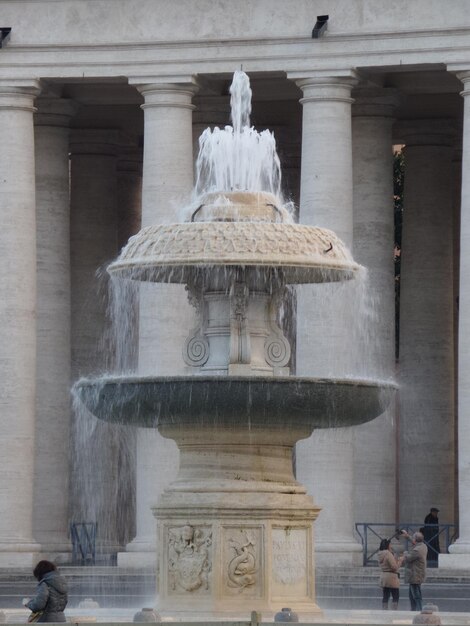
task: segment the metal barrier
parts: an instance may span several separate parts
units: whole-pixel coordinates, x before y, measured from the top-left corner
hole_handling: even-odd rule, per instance
[[[96,522],[72,522],[70,525],[72,548],[72,563],[78,565],[94,565],[96,558],[96,546],[97,524]]]
[[[382,539],[399,539],[401,530],[405,530],[411,535],[415,532],[424,530],[425,542],[428,548],[429,555],[428,560],[437,565],[438,553],[448,553],[448,547],[456,540],[457,526],[453,524],[428,525],[402,522],[398,524],[376,523],[372,523],[361,522],[355,524],[356,531],[361,539],[363,550],[363,566],[370,566],[379,564],[375,557],[379,550],[379,546]],[[405,543],[405,549],[409,549],[409,540],[402,538]],[[439,544],[439,550],[436,548]]]

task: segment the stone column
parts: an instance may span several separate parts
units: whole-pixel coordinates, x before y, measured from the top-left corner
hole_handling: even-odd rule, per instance
[[[129,238],[140,230],[142,218],[141,212],[142,200],[142,155],[140,151],[134,150],[126,150],[120,157],[117,165],[118,205],[118,248],[121,249],[127,242]]]
[[[422,523],[431,506],[440,508],[440,522],[453,521],[454,497],[453,489],[454,461],[453,319],[453,274],[452,161],[454,140],[451,123],[443,119],[402,122],[397,130],[405,145],[405,196],[403,221],[400,300],[400,335],[399,358],[400,392],[400,454],[399,461],[400,521]]]
[[[34,487],[34,534],[45,557],[57,560],[65,559],[70,551],[70,543],[68,539],[69,505],[70,412],[71,360],[70,327],[70,222],[69,175],[69,123],[76,110],[73,102],[57,98],[40,97],[37,102],[38,110],[35,117],[37,248],[37,348],[36,439]]]
[[[454,490],[454,511],[453,520],[457,525],[459,517],[459,499],[458,495],[459,491],[458,470],[458,434],[459,430],[458,425],[458,386],[459,374],[458,370],[459,348],[459,296],[460,274],[460,225],[461,203],[462,173],[462,156],[461,139],[463,134],[461,123],[457,132],[459,138],[455,149],[452,163],[453,177],[453,322],[454,332],[453,339],[454,361],[454,453],[456,457],[453,488]]]
[[[230,97],[215,96],[195,97],[195,104],[196,108],[193,114],[192,134],[193,140],[193,153],[195,163],[199,152],[199,139],[204,130],[209,127],[212,129],[216,126],[222,128],[231,123],[230,118]]]
[[[395,290],[393,254],[394,244],[393,163],[392,144],[392,127],[394,111],[399,101],[397,93],[392,89],[376,89],[360,88],[353,92],[354,99],[352,124],[353,140],[354,232],[354,259],[365,267],[368,273],[366,285],[368,309],[368,317],[365,329],[366,356],[370,375],[375,378],[393,379],[395,375]],[[395,519],[396,463],[395,407],[393,403],[382,416],[355,429],[354,458],[354,521],[394,523]]]
[[[303,108],[300,207],[300,222],[332,229],[348,246],[352,245],[353,229],[352,150],[351,111],[351,90],[357,81],[354,72],[348,71],[334,76],[317,73],[311,76],[289,75],[304,92],[301,101]],[[353,499],[353,462],[352,429],[344,428],[322,432],[318,431],[308,440],[297,445],[297,475],[322,510],[315,527],[316,537],[316,561],[318,565],[344,565],[359,564],[361,560],[361,548],[354,538]],[[353,347],[349,338],[351,321],[348,312],[351,308],[348,298],[351,286],[318,285],[298,288],[297,296],[297,344],[296,369],[299,376],[336,376],[351,373],[349,357]]]
[[[458,464],[459,538],[449,549],[450,555],[440,555],[438,565],[458,569],[467,569],[470,552],[470,346],[470,183],[470,71],[461,71],[457,75],[465,87],[461,93],[464,99],[464,113],[462,159],[462,174],[460,228],[460,280],[459,303],[458,354]]]
[[[39,83],[35,81],[1,81],[0,82],[0,131],[2,139],[0,154],[0,254],[2,261],[0,265],[0,447],[0,567],[31,567],[39,549],[32,536],[35,400],[36,384],[36,238],[33,104],[35,96],[39,93]]]
[[[105,268],[117,256],[117,205],[116,201],[117,179],[116,159],[120,132],[113,130],[91,129],[79,129],[72,131],[70,144],[71,156],[71,274],[72,296],[72,380],[112,369],[113,360],[107,315],[108,291]],[[75,410],[73,429],[73,439],[75,458],[72,499],[72,520],[77,521],[98,521],[99,548],[111,552],[119,549],[119,534],[118,521],[120,517],[118,498],[120,476],[118,476],[118,459],[121,442],[119,429]]]
[[[184,217],[181,208],[188,205],[193,184],[192,98],[197,89],[189,77],[177,83],[167,83],[156,80],[143,84],[140,79],[128,81],[137,87],[144,98],[144,146],[142,208],[142,227],[155,223],[181,221]],[[139,373],[143,375],[175,375],[185,373],[185,366],[182,356],[182,349],[189,330],[194,326],[193,312],[187,300],[185,289],[180,285],[142,284],[140,294],[139,340]],[[136,504],[137,516],[137,536],[127,547],[127,552],[119,554],[118,561],[119,566],[155,566],[156,523],[151,510],[161,492],[176,476],[178,465],[178,450],[173,441],[163,439],[156,431],[140,429],[137,434]]]

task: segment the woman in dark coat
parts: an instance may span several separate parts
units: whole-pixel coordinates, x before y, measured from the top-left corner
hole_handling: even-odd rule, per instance
[[[34,613],[41,612],[41,616],[36,621],[41,623],[48,622],[66,622],[64,611],[68,601],[67,588],[67,584],[64,578],[58,573],[57,568],[54,564],[46,560],[42,560],[35,567],[33,574],[39,582],[37,587],[35,596],[24,605]]]

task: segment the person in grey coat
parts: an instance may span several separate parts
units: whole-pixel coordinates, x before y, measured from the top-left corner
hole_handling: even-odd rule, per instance
[[[426,569],[427,547],[424,541],[424,535],[420,532],[415,532],[411,537],[406,531],[402,531],[403,536],[412,541],[413,546],[408,553],[404,552],[405,578],[405,583],[409,583],[409,596],[412,611],[422,611],[422,601],[421,584],[425,581],[426,575]]]
[[[56,566],[51,561],[42,560],[35,567],[33,574],[39,582],[37,587],[35,596],[31,599],[24,602],[24,605],[34,613],[41,612],[38,623],[51,622],[55,623],[66,622],[64,611],[68,601],[67,588],[67,584],[65,580],[59,573]]]

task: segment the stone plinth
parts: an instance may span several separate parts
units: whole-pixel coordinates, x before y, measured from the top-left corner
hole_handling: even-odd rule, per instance
[[[211,433],[211,444],[205,442],[209,437],[204,428],[182,430],[166,425],[160,432],[177,440],[180,451],[180,469],[177,480],[165,490],[153,511],[158,523],[158,612],[165,618],[195,620],[220,618],[239,619],[245,614],[248,607],[271,617],[287,604],[296,607],[304,619],[322,614],[315,602],[315,588],[313,554],[313,523],[320,510],[292,475],[292,442],[308,435],[310,429],[295,427],[289,432],[237,429],[227,432]]]

